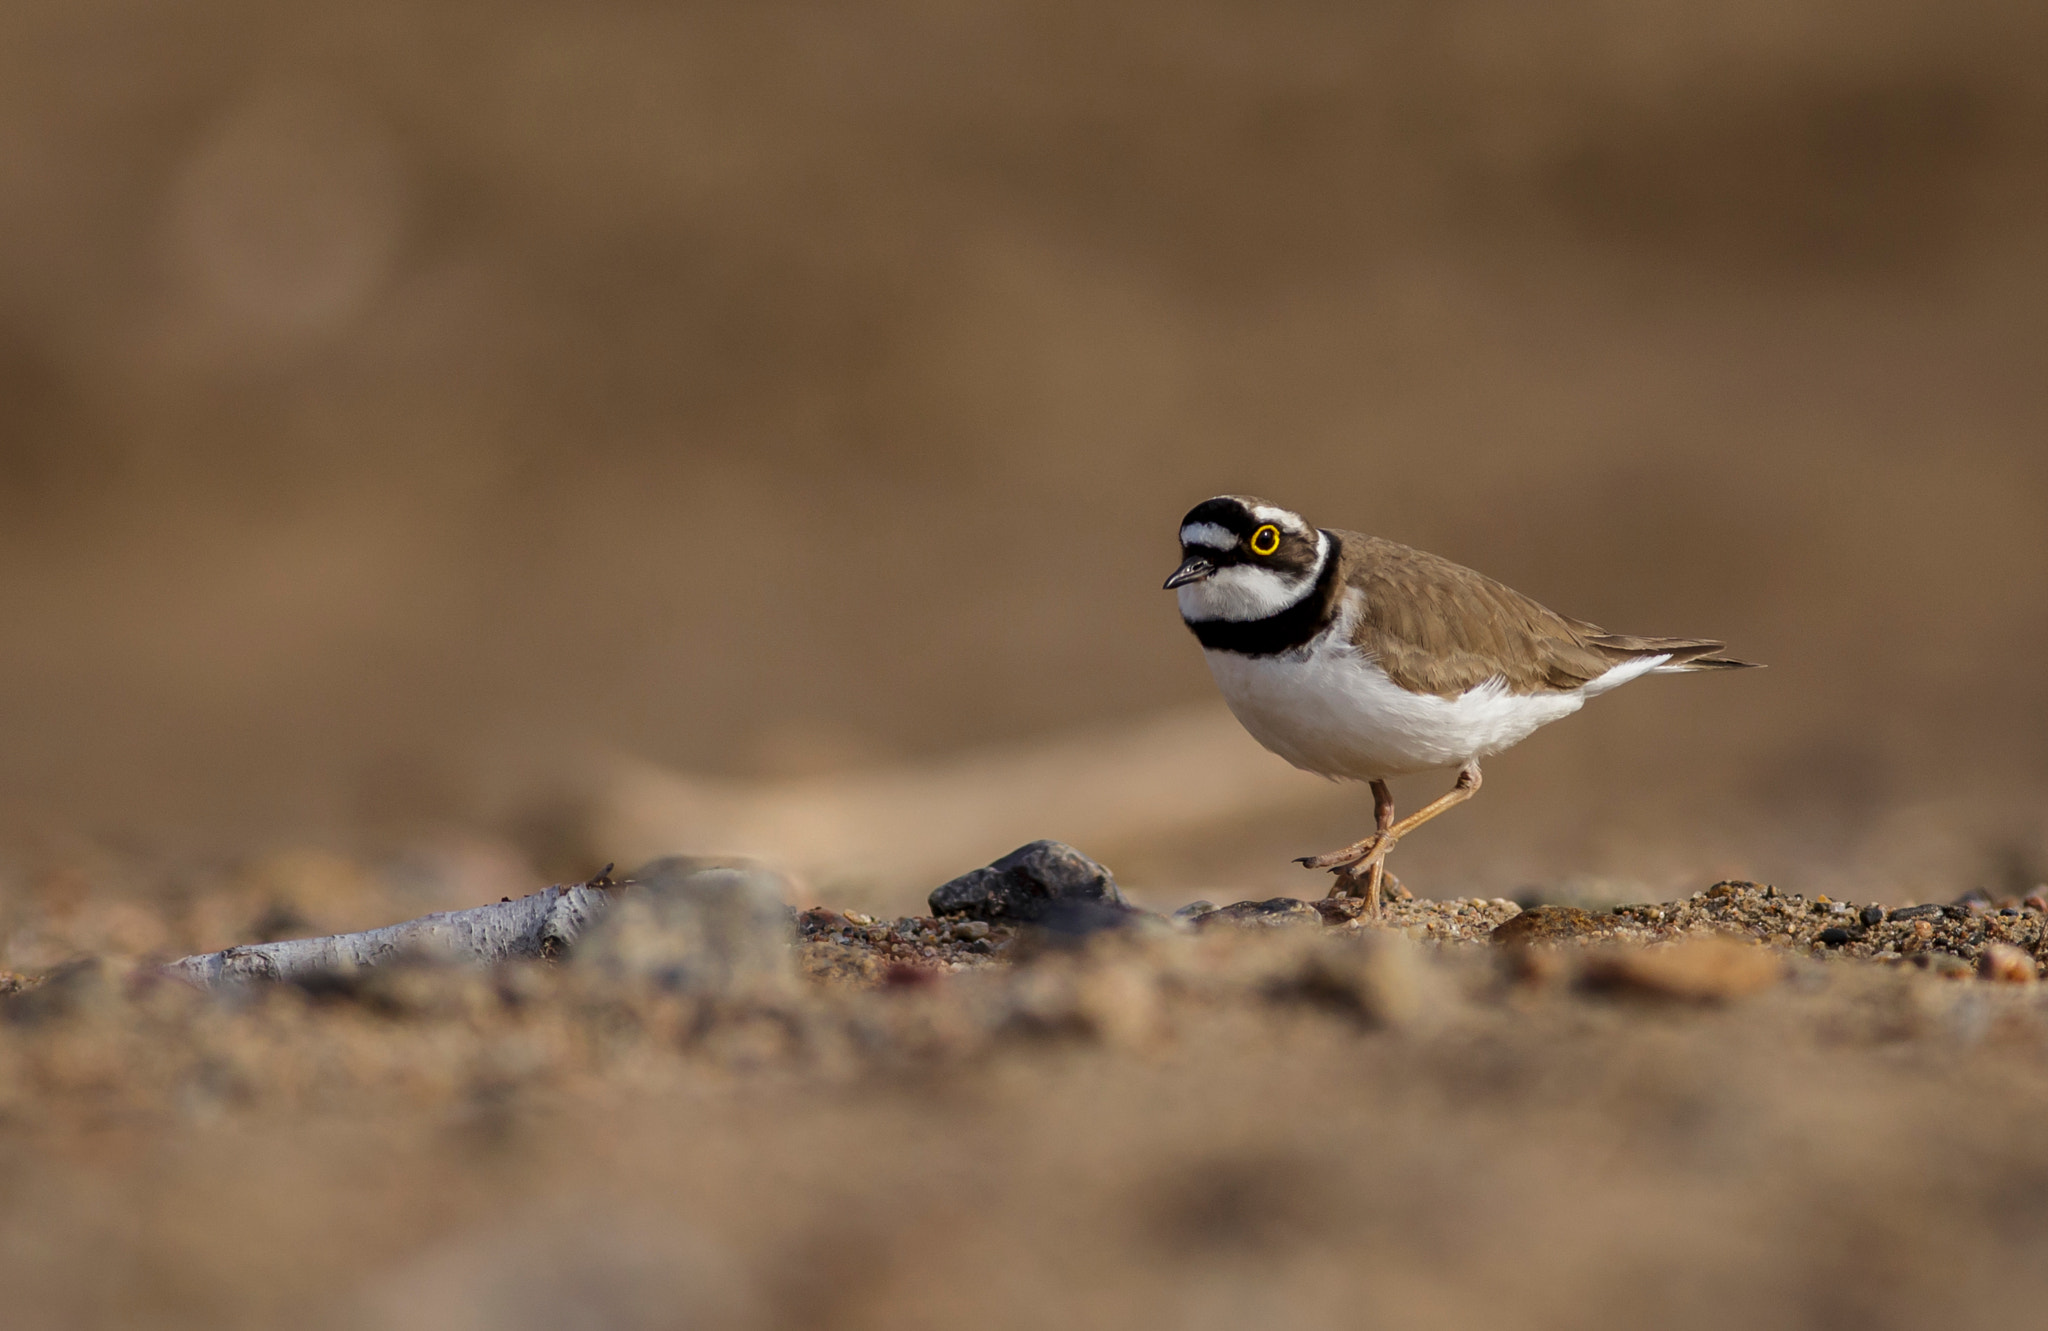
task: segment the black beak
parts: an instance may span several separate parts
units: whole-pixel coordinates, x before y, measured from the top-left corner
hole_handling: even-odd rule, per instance
[[[1170,590],[1207,578],[1216,571],[1216,565],[1209,557],[1201,555],[1189,555],[1166,581],[1163,589]]]

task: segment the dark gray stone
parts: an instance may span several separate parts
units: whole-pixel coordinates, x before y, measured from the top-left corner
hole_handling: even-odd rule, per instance
[[[1939,918],[1943,913],[1943,907],[1935,903],[1925,903],[1895,910],[1891,912],[1889,919],[1908,921],[1923,918]]]
[[[1886,913],[1883,907],[1876,905],[1871,905],[1863,908],[1860,916],[1862,923],[1866,926],[1874,926],[1884,921]]]
[[[1057,842],[1042,840],[1023,846],[991,864],[950,881],[929,894],[929,906],[934,915],[963,915],[984,920],[1043,921],[1060,903],[1083,903],[1110,908],[1125,908],[1125,902],[1108,869],[1073,848]]]

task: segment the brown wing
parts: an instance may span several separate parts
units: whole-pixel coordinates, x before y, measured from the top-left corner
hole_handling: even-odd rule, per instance
[[[1609,634],[1598,626],[1558,614],[1493,579],[1445,559],[1382,538],[1333,531],[1341,546],[1342,584],[1363,594],[1364,605],[1352,639],[1403,689],[1450,698],[1497,677],[1517,694],[1576,689],[1627,659],[1656,654],[1672,655],[1672,664],[1710,668],[1745,664],[1711,656],[1724,645],[1710,640],[1654,638]]]

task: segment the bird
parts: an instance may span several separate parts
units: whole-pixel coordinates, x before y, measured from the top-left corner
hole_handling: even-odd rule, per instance
[[[1485,575],[1436,555],[1380,537],[1314,526],[1296,512],[1247,495],[1221,495],[1194,505],[1179,525],[1182,562],[1166,580],[1229,708],[1258,743],[1297,767],[1332,779],[1368,782],[1374,795],[1375,830],[1346,848],[1296,861],[1337,876],[1330,897],[1364,897],[1366,914],[1378,916],[1386,857],[1404,836],[1478,793],[1482,762],[1598,696],[1644,675],[1756,668],[1725,655],[1720,640],[1623,635],[1559,613]],[[1397,823],[1388,777],[1456,768],[1453,789]]]

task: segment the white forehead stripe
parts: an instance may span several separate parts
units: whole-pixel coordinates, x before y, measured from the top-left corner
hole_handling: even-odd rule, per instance
[[[1217,524],[1200,522],[1186,525],[1180,530],[1180,538],[1183,545],[1199,546],[1224,551],[1234,549],[1238,543],[1237,535]]]
[[[1308,529],[1304,521],[1297,515],[1287,510],[1265,505],[1257,505],[1250,508],[1250,513],[1256,522],[1274,524],[1292,532],[1305,534]]]

